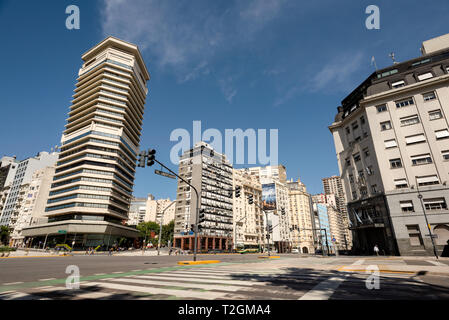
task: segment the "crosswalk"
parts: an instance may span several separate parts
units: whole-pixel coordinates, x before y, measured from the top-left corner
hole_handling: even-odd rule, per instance
[[[110,274],[91,281],[81,281],[79,289],[70,290],[62,286],[46,286],[27,290],[27,292],[0,292],[0,300],[84,299],[109,299],[113,300],[130,299],[215,299],[225,299],[230,300],[243,299],[247,300],[256,299],[283,299],[287,300],[308,299],[328,299],[336,288],[342,283],[355,283],[363,281],[355,277],[348,277],[347,273],[340,276],[326,272],[293,272],[287,268],[265,269],[238,268],[231,266],[224,266],[215,268],[205,267],[186,268],[162,272],[153,272],[149,270],[145,273],[140,272],[130,275]]]

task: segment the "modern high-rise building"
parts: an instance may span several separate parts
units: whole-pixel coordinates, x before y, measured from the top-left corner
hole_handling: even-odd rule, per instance
[[[334,251],[330,226],[328,212],[328,205],[321,203],[313,203],[313,208],[315,219],[315,227],[317,230],[316,232],[317,236],[316,249],[323,250],[323,252],[332,253]]]
[[[210,145],[204,142],[197,142],[193,148],[184,152],[179,162],[179,175],[195,187],[199,193],[199,207],[204,210],[204,220],[199,223],[200,227],[197,246],[198,250],[226,250],[232,248],[233,218],[233,208],[232,191],[233,183],[233,172],[232,167],[225,155],[215,152]],[[179,179],[175,215],[174,246],[187,250],[194,250],[194,235],[192,228],[196,221],[197,207],[196,203],[197,199],[194,190],[187,184]]]
[[[233,204],[233,224],[234,232],[233,236],[234,240],[234,249],[245,248],[261,248],[264,244],[264,236],[266,232],[264,228],[264,215],[259,206],[260,206],[262,195],[262,186],[258,178],[250,174],[248,169],[234,169],[233,174],[233,189],[240,185],[241,190],[240,197],[236,198],[234,193]],[[249,204],[248,196],[253,195],[253,204]]]
[[[449,212],[447,204],[449,200],[449,91],[449,34],[441,37],[425,41],[422,46],[422,56],[378,70],[371,75],[343,100],[333,123],[329,128],[333,135],[339,168],[348,202],[348,212],[354,236],[354,249],[360,253],[373,254],[373,247],[377,244],[386,254],[423,255],[433,254],[431,231],[438,252],[441,252],[449,239]]]
[[[324,191],[324,194],[328,195],[329,194],[334,194],[336,199],[336,206],[337,210],[345,215],[347,215],[346,198],[341,177],[337,176],[331,176],[333,177],[324,178],[322,179]]]
[[[175,217],[175,208],[176,204],[171,204],[175,201],[168,199],[170,198],[164,199],[155,199],[153,195],[149,194],[146,204],[146,208],[145,221],[151,221],[160,223],[162,219],[162,225],[166,225],[173,221]]]
[[[136,226],[140,223],[145,222],[146,209],[147,209],[146,205],[147,199],[145,198],[134,198],[131,200],[130,207],[128,217],[127,225],[132,226]]]
[[[33,173],[37,170],[45,167],[54,165],[59,155],[56,152],[50,153],[44,151],[39,153],[36,157],[31,157],[21,161],[17,165],[8,195],[3,208],[0,220],[0,225],[5,225],[14,228],[21,210],[21,202],[25,196],[25,185],[29,184],[32,179]]]
[[[137,46],[113,37],[109,37],[82,55],[83,64],[80,68],[65,130],[62,136],[59,156],[47,206],[45,210],[49,219],[47,224],[25,228],[23,234],[35,238],[44,236],[57,237],[60,230],[66,231],[63,235],[70,243],[75,240],[76,246],[86,246],[107,245],[122,237],[132,238],[137,236],[135,229],[125,226],[132,194],[136,160],[138,151],[146,96],[148,92],[147,83],[150,76]]]
[[[302,253],[314,253],[314,238],[315,240],[314,232],[312,203],[310,194],[307,192],[306,187],[299,179],[295,182],[292,178],[287,184],[289,191],[289,215],[291,230],[291,235],[292,247],[297,249]]]

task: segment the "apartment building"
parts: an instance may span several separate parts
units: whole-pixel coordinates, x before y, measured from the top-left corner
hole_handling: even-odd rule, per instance
[[[236,198],[234,193],[233,202],[233,227],[234,231],[233,236],[234,249],[251,248],[260,248],[264,246],[264,242],[266,231],[264,228],[264,215],[260,207],[262,196],[262,186],[258,178],[250,173],[248,169],[233,169],[233,189],[235,190],[238,185],[241,189],[240,197]],[[248,199],[249,194],[253,196],[253,204],[249,204]]]
[[[11,187],[19,161],[17,161],[15,157],[7,157],[5,156],[0,159],[0,217],[6,203]]]
[[[44,151],[39,153],[34,157],[28,158],[19,162],[15,168],[14,177],[11,183],[10,189],[5,201],[0,220],[0,225],[5,225],[14,228],[22,208],[22,200],[24,199],[27,185],[31,182],[34,172],[45,167],[54,165],[57,160],[58,156],[57,152],[49,153]]]
[[[314,243],[315,235],[314,231],[312,203],[310,194],[307,193],[306,186],[299,180],[294,182],[292,178],[287,184],[289,191],[288,195],[289,197],[289,214],[292,248],[296,248],[302,253],[314,253]]]
[[[175,219],[175,204],[172,203],[176,201],[168,199],[170,198],[164,199],[155,199],[153,195],[149,194],[146,204],[146,208],[145,221],[153,221],[158,223],[162,220],[162,225],[166,225]]]
[[[197,142],[194,147],[183,154],[179,162],[179,176],[186,180],[199,191],[199,205],[204,214],[204,218],[199,220],[199,229],[197,246],[198,250],[228,250],[232,248],[233,226],[233,195],[232,191],[233,183],[233,169],[225,155],[215,152],[210,145],[204,142]],[[197,200],[195,192],[190,186],[180,179],[178,184],[175,214],[174,246],[187,250],[194,250],[194,237],[193,226],[196,222],[197,206]]]
[[[28,183],[23,183],[19,191],[19,195],[22,194],[22,196],[19,200],[19,208],[16,222],[13,227],[13,231],[11,235],[11,246],[21,246],[25,245],[22,233],[23,228],[47,219],[45,216],[45,209],[47,202],[50,186],[52,182],[55,171],[55,166],[49,166],[44,168],[38,169],[32,174],[31,181]]]
[[[447,206],[449,199],[449,128],[447,116],[449,112],[449,34],[441,37],[425,41],[422,45],[422,56],[376,71],[343,100],[333,123],[329,128],[333,135],[343,187],[348,199],[348,212],[352,227],[355,251],[366,254],[373,254],[373,248],[376,244],[387,254],[416,255],[430,255],[433,251],[429,228],[434,237],[437,250],[441,252],[449,239],[449,212]],[[424,212],[429,220],[427,225]]]
[[[127,225],[132,226],[136,226],[140,223],[145,222],[146,211],[147,207],[146,208],[147,198],[134,198],[131,200],[130,207],[128,217]]]
[[[123,224],[127,220],[132,193],[135,170],[135,164],[139,147],[145,101],[148,89],[146,84],[150,76],[137,46],[113,37],[108,37],[82,55],[83,64],[80,68],[65,130],[62,136],[60,152],[46,210],[49,219],[47,224],[25,228],[22,234],[38,239],[46,236],[58,238],[58,230],[65,230],[67,242],[76,241],[76,247],[109,245],[121,237],[134,238],[138,236],[138,231]]]

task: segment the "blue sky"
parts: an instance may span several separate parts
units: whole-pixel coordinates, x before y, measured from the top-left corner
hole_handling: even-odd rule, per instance
[[[392,64],[388,54],[394,51],[399,62],[419,56],[420,42],[449,32],[449,4],[446,0],[420,1],[407,0],[385,1],[329,1],[248,0],[244,1],[176,0],[40,1],[0,0],[0,23],[2,74],[0,81],[0,155],[16,155],[20,160],[58,144],[66,121],[77,74],[83,53],[110,34],[139,45],[152,77],[149,83],[150,93],[147,99],[141,143],[143,148],[155,147],[161,160],[169,164],[169,153],[175,142],[170,141],[170,132],[179,127],[192,132],[192,121],[201,119],[203,128],[218,128],[222,133],[226,129],[279,129],[279,162],[286,166],[288,177],[296,180],[299,174],[311,193],[323,192],[321,178],[339,173],[332,137],[327,127],[332,123],[339,102],[375,69],[369,62],[374,55],[379,69]],[[151,193],[158,197],[175,197],[176,181],[153,174],[153,168],[137,169],[134,192],[137,197]],[[381,30],[366,30],[365,25],[365,8],[371,4],[379,5],[381,15]],[[67,30],[65,8],[71,4],[79,5],[81,15],[80,30]]]

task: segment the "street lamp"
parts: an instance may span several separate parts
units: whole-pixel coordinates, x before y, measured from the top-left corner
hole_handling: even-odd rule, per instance
[[[163,216],[166,210],[175,203],[177,202],[175,201],[172,202],[172,203],[165,208],[161,214],[160,221],[159,240],[158,238],[158,257],[160,254],[161,240],[162,232],[162,228]]]
[[[415,177],[416,185],[417,187],[418,197],[420,201],[422,207],[423,213],[425,219],[426,225],[428,229],[430,238],[431,238],[431,242],[433,247],[433,251],[436,258],[438,261],[438,256],[435,245],[429,222],[428,221],[427,216],[425,211],[425,207],[422,199],[423,197],[421,193],[420,192],[418,184],[417,177]]]

